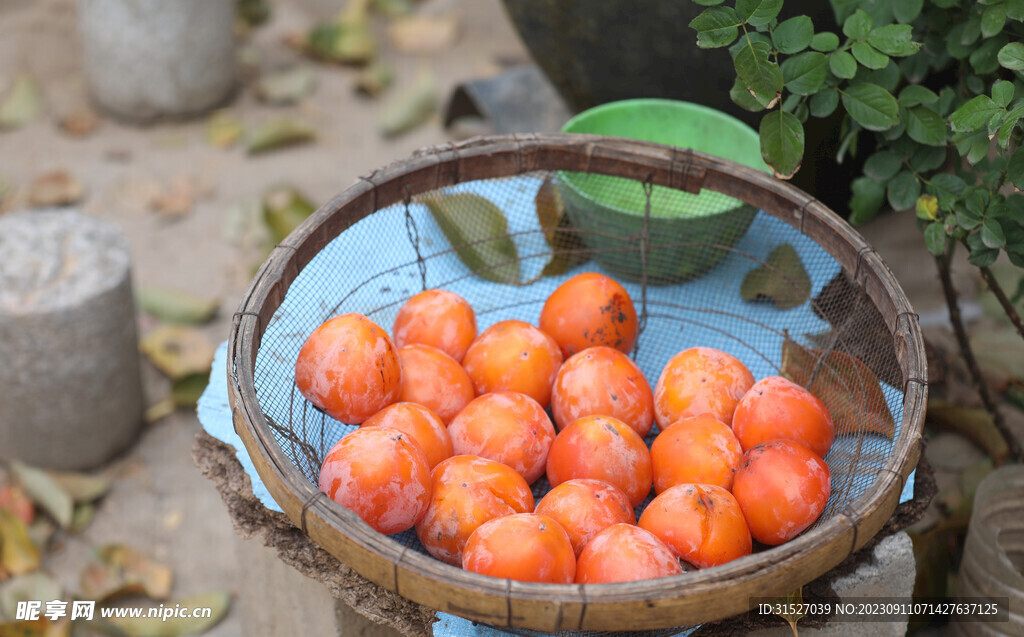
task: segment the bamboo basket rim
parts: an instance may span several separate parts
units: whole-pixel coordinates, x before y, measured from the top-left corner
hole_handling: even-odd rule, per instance
[[[642,630],[702,623],[742,613],[750,608],[751,598],[779,596],[823,574],[869,541],[893,513],[906,480],[919,459],[928,382],[923,341],[917,317],[896,279],[876,251],[841,218],[809,194],[762,171],[702,153],[647,142],[590,135],[547,133],[486,137],[422,149],[408,158],[363,176],[316,211],[276,248],[258,271],[233,319],[228,344],[228,384],[234,425],[267,488],[290,520],[315,542],[368,579],[415,602],[491,625],[541,630]],[[694,193],[705,187],[735,197],[786,222],[825,248],[870,298],[893,335],[896,358],[905,373],[903,415],[891,453],[869,490],[826,522],[783,545],[716,567],[655,580],[599,585],[563,585],[515,582],[468,572],[415,551],[373,530],[354,514],[331,501],[304,476],[278,445],[259,405],[254,386],[255,359],[265,329],[296,276],[324,246],[357,221],[386,206],[405,201],[418,194],[465,181],[512,176],[539,170],[574,170],[631,178]]]

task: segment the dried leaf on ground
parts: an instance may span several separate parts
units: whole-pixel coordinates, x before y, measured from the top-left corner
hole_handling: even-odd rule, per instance
[[[234,147],[240,140],[244,132],[244,127],[240,119],[227,110],[219,110],[212,114],[206,124],[205,135],[208,143],[215,148],[226,149]]]
[[[170,395],[168,395],[146,408],[144,415],[144,420],[146,423],[153,424],[173,414],[177,408],[174,398]]]
[[[25,525],[30,525],[34,517],[34,506],[30,498],[21,486],[17,484],[8,484],[0,488],[0,509],[5,509],[13,514],[21,520]]]
[[[410,15],[393,20],[388,26],[387,32],[390,43],[395,50],[401,53],[417,55],[432,53],[452,46],[458,39],[460,26],[458,18],[452,14],[446,15]]]
[[[192,211],[195,201],[201,194],[197,179],[187,176],[178,176],[171,179],[150,201],[150,208],[164,219],[171,220],[181,218]]]
[[[367,9],[369,0],[349,0],[345,9],[333,20],[316,25],[305,40],[304,47],[306,52],[322,60],[347,64],[364,64],[370,62],[376,53],[377,43],[370,24]]]
[[[140,350],[159,370],[173,380],[182,379],[192,374],[208,372],[211,366],[215,351],[214,346],[203,333],[193,328],[181,325],[168,324],[160,326],[146,334],[140,342]]]
[[[811,290],[811,280],[796,251],[790,244],[781,244],[772,251],[764,265],[748,272],[741,285],[740,292],[742,299],[746,301],[770,301],[781,309],[788,309],[800,306],[808,300]]]
[[[40,565],[40,552],[29,536],[25,525],[18,517],[4,509],[0,509],[0,568],[12,575],[22,575],[38,569]]]
[[[29,187],[28,196],[29,205],[35,207],[47,207],[71,205],[77,203],[84,197],[85,189],[82,183],[75,177],[65,170],[54,170],[35,178]]]
[[[61,587],[51,575],[41,571],[37,571],[11,578],[0,587],[0,611],[8,620],[16,617],[17,603],[25,601],[47,601],[61,598],[63,592]]]
[[[316,86],[316,75],[312,68],[304,67],[296,67],[262,75],[256,83],[254,88],[256,96],[262,101],[274,105],[287,105],[296,103],[313,93]]]
[[[170,397],[175,407],[194,409],[199,399],[209,383],[210,371],[192,374],[173,381],[171,389]]]
[[[71,496],[45,471],[25,464],[19,461],[11,461],[10,467],[13,474],[28,495],[39,507],[53,518],[62,528],[66,528],[70,523],[73,511],[73,502]]]
[[[231,601],[230,593],[222,591],[214,591],[180,598],[166,603],[165,609],[179,605],[184,608],[211,608],[211,616],[207,618],[189,617],[170,617],[165,620],[161,617],[119,618],[104,619],[125,637],[176,637],[203,633],[221,621],[229,609]]]
[[[270,17],[272,12],[271,6],[267,0],[239,0],[236,9],[237,17],[247,26],[251,28],[265,23]]]
[[[786,333],[782,349],[781,373],[794,382],[805,387],[822,402],[831,415],[837,433],[876,433],[892,439],[895,433],[895,421],[890,411],[877,376],[860,360],[843,352],[834,350],[825,355],[824,350],[804,348]]]
[[[371,0],[371,8],[375,11],[387,17],[393,18],[407,15],[413,11],[413,4],[412,0]]]
[[[41,552],[45,551],[58,528],[57,523],[45,516],[37,516],[30,526],[28,526],[27,532],[31,540]]]
[[[450,194],[438,194],[422,197],[419,201],[427,206],[431,214],[462,262],[480,277],[494,282],[519,284],[519,263],[516,245],[508,234],[507,221],[503,212],[488,199],[472,193],[454,193]]]
[[[136,299],[140,307],[146,312],[164,321],[173,323],[200,324],[208,322],[216,315],[220,302],[218,298],[200,296],[187,291],[156,286],[140,286],[136,291]]]
[[[277,243],[283,241],[297,226],[314,212],[316,208],[296,187],[283,185],[272,188],[265,192],[262,198],[264,220],[271,233],[272,240]]]
[[[73,514],[71,523],[68,528],[70,532],[75,534],[80,533],[86,529],[91,523],[95,514],[95,506],[91,503],[84,503],[76,506]]]
[[[108,493],[111,487],[110,481],[103,476],[79,472],[63,471],[48,471],[50,477],[67,492],[75,503],[84,503],[93,502],[101,498]]]
[[[394,72],[388,65],[382,62],[378,61],[366,67],[360,71],[356,77],[354,84],[356,91],[369,97],[376,97],[388,88],[394,82]]]
[[[60,126],[63,131],[68,134],[75,137],[85,137],[91,135],[99,127],[101,120],[99,116],[93,109],[86,105],[81,105],[60,120]]]
[[[249,133],[246,140],[246,149],[249,154],[257,154],[273,150],[314,141],[316,137],[316,131],[312,126],[301,120],[285,116],[279,116],[267,120]]]
[[[28,73],[21,73],[16,77],[7,93],[0,100],[0,130],[18,128],[28,124],[38,116],[42,106],[42,95],[34,77]]]
[[[535,198],[537,216],[546,240],[552,251],[552,255],[542,271],[541,276],[551,276],[563,274],[574,266],[587,260],[589,256],[585,245],[579,235],[573,229],[565,210],[561,196],[556,185],[551,179],[546,179],[540,188]]]
[[[949,404],[935,399],[929,401],[926,412],[926,425],[937,430],[951,431],[965,437],[986,453],[998,465],[1003,464],[1010,457],[1006,441],[994,424],[988,411],[983,408]]]
[[[173,581],[173,573],[167,566],[151,559],[130,547],[117,544],[108,544],[99,548],[85,567],[80,578],[81,593],[84,598],[104,601],[116,596],[135,594],[143,594],[155,600],[165,600],[169,597]]]
[[[395,95],[382,107],[378,119],[378,128],[381,134],[386,137],[393,137],[413,129],[424,123],[433,115],[437,108],[438,96],[434,78],[431,72],[425,70],[420,72],[414,83],[400,94]]]

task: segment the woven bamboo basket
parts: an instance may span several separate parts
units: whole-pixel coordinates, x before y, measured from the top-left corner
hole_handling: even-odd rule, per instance
[[[823,574],[870,540],[891,516],[908,476],[917,465],[927,389],[923,343],[917,320],[902,290],[879,255],[845,222],[811,196],[766,173],[700,153],[632,140],[564,134],[488,137],[426,150],[364,177],[323,206],[274,250],[257,274],[234,318],[229,343],[229,381],[234,423],[261,478],[289,518],[315,542],[368,579],[415,602],[489,625],[547,631],[639,631],[691,625],[744,613],[756,599],[784,595]],[[428,556],[411,533],[384,537],[316,489],[318,462],[340,436],[351,429],[312,409],[289,382],[287,371],[306,335],[321,322],[340,312],[363,312],[386,328],[404,299],[428,287],[447,287],[465,296],[476,307],[481,326],[512,316],[533,322],[547,293],[570,273],[598,268],[589,260],[561,277],[532,277],[557,249],[548,247],[540,227],[516,225],[534,214],[534,192],[566,172],[613,176],[647,199],[644,216],[662,214],[650,205],[658,188],[731,197],[760,210],[749,233],[736,245],[718,246],[730,255],[694,282],[656,286],[642,280],[628,284],[642,318],[637,361],[653,385],[661,365],[690,341],[717,338],[749,364],[756,377],[780,372],[778,344],[791,336],[826,360],[833,350],[855,358],[879,381],[857,404],[882,395],[893,426],[892,436],[877,436],[860,413],[837,419],[837,442],[827,457],[834,478],[831,499],[819,520],[795,540],[716,567],[655,580],[601,585],[551,585],[502,580],[464,571]],[[524,268],[518,286],[484,281],[461,260],[459,246],[448,245],[421,204],[423,194],[452,193],[462,187],[487,196],[510,218],[507,233],[522,247],[533,238],[540,249],[516,257]],[[812,274],[829,265],[829,282],[822,287],[817,281],[804,309],[782,310],[767,303],[738,302],[739,280],[753,267],[766,265],[765,252],[782,239],[795,245]],[[622,236],[622,249],[642,251],[644,264],[656,258],[649,235]]]

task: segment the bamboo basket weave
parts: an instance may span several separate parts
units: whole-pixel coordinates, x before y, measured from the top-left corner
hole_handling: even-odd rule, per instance
[[[703,154],[644,142],[582,135],[540,134],[484,138],[425,150],[364,177],[319,209],[274,250],[257,274],[233,320],[229,343],[229,387],[235,426],[264,483],[288,517],[315,542],[368,579],[415,602],[489,625],[547,631],[640,631],[692,625],[746,612],[754,599],[783,595],[820,576],[870,540],[892,514],[909,475],[917,464],[927,390],[923,343],[917,320],[902,290],[879,255],[846,223],[810,195],[763,172]],[[891,439],[873,434],[860,416],[837,422],[837,441],[826,459],[833,473],[833,492],[822,518],[796,539],[720,566],[649,581],[582,586],[527,583],[491,578],[458,569],[428,556],[412,532],[384,537],[316,489],[319,462],[337,439],[352,428],[313,409],[288,381],[287,371],[307,334],[325,319],[342,312],[363,312],[386,329],[403,300],[427,287],[444,287],[462,294],[476,308],[481,329],[498,320],[515,317],[534,322],[545,297],[559,282],[575,272],[600,269],[590,260],[560,277],[533,277],[552,254],[539,227],[528,225],[538,185],[565,172],[615,176],[647,197],[644,217],[654,217],[652,190],[665,189],[733,197],[761,211],[750,230],[736,246],[717,246],[729,255],[698,280],[658,286],[643,280],[626,283],[642,319],[636,360],[653,386],[663,362],[689,343],[715,338],[748,364],[757,377],[779,372],[781,335],[825,355],[834,350],[859,358],[877,378],[896,429]],[[509,217],[508,235],[520,246],[522,285],[485,282],[465,266],[419,202],[424,194],[454,192],[461,188],[486,195]],[[835,273],[824,287],[818,284],[803,309],[780,310],[769,303],[738,302],[740,279],[752,268],[766,263],[764,253],[781,239],[796,245],[811,273],[833,263]],[[641,233],[621,237],[622,250],[639,250],[644,264],[660,258],[644,223]],[[548,487],[543,480],[534,487],[538,496]]]

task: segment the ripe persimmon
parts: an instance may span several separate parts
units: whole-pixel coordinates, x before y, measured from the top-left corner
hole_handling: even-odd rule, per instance
[[[727,425],[731,425],[736,405],[754,383],[753,375],[738,358],[720,350],[704,347],[693,347],[678,353],[665,366],[657,382],[654,395],[656,420],[661,428],[666,428],[681,418],[690,416],[711,415]]]
[[[614,524],[623,523],[631,525],[635,524],[635,515],[629,499],[621,489],[605,481],[589,479],[573,479],[559,484],[549,491],[537,504],[535,512],[550,517],[559,523],[569,535],[575,553],[578,557],[585,546],[597,533]]]
[[[738,502],[729,491],[715,485],[681,484],[669,488],[653,499],[645,509],[637,525],[651,532],[666,544],[682,559],[699,568],[705,568],[722,564],[751,553],[752,549],[751,535]]]
[[[399,402],[386,407],[363,422],[359,427],[384,426],[396,429],[407,434],[417,443],[425,453],[430,469],[453,454],[451,439],[447,429],[439,417],[430,409],[422,405],[409,402]]]
[[[546,408],[550,402],[552,386],[563,359],[558,345],[553,338],[534,326],[519,320],[505,320],[497,323],[488,328],[472,343],[463,360],[463,365],[472,380],[477,395],[503,390],[520,392],[529,396]]]
[[[463,569],[490,576],[521,581],[568,584],[573,582],[576,569],[576,558],[567,534],[557,522],[546,516],[533,513],[520,513],[492,519],[479,526],[468,539],[463,554],[462,563]]]
[[[610,346],[628,355],[635,343],[638,333],[638,321],[635,308],[629,295],[623,286],[613,279],[598,273],[590,272],[577,275],[562,283],[547,299],[540,314],[539,327],[557,341],[565,358],[590,347],[600,345]]]
[[[820,400],[803,387],[783,377],[775,376],[758,380],[738,403],[732,425],[735,433],[745,451],[761,443],[780,438],[794,440],[803,444],[823,458],[828,452],[834,440],[834,426],[831,416]]]
[[[416,526],[417,535],[428,552],[436,558],[451,564],[460,565],[466,541],[479,526],[492,518],[533,511],[535,502],[529,486],[521,476],[508,466],[498,462],[474,456],[458,455],[443,461],[435,467],[431,475],[431,495],[426,512]]]
[[[392,331],[396,346],[401,347],[413,344],[423,344],[439,349],[460,363],[469,347],[477,335],[475,312],[469,303],[459,295],[443,289],[430,289],[415,295],[407,300],[397,312]]]
[[[519,473],[528,483],[532,483],[544,474],[548,453],[555,436],[555,429],[543,408],[533,399],[522,393],[507,391],[498,391],[485,394],[472,400],[453,419],[448,427],[455,454],[475,455],[504,463]]]
[[[753,447],[745,453],[735,476],[733,491],[753,537],[764,544],[777,545],[796,537],[814,522],[824,510],[830,494],[830,471],[828,465],[816,454],[803,444],[790,440],[773,440]]]
[[[631,505],[636,506],[644,501],[651,489],[652,483],[652,474],[650,453],[642,438],[630,427],[618,419],[605,416],[586,416],[571,423],[558,434],[548,454],[547,476],[552,488],[574,478],[586,478],[606,481],[621,489],[629,498]]]
[[[301,394],[315,406],[343,423],[357,424],[399,399],[402,383],[402,372],[396,348],[385,331],[365,316],[353,312],[334,317],[316,328],[307,339],[300,350],[295,367],[295,384]]]
[[[735,472],[743,453],[739,442],[730,428],[712,416],[705,415],[681,419],[662,431],[654,441],[650,449],[652,461],[654,489],[659,494],[673,485],[686,483],[714,484],[727,490],[731,489]]]
[[[337,503],[351,510],[379,533],[390,534],[410,529],[424,516],[431,499],[431,480],[429,466],[423,450],[404,432],[385,426],[358,429],[342,437],[327,454],[319,474],[319,489]]]
[[[401,362],[403,379],[399,400],[421,404],[429,408],[437,414],[446,425],[450,424],[452,418],[475,397],[472,380],[460,364],[441,350],[423,344],[415,344],[402,347],[397,351]]]
[[[649,531],[631,524],[619,523],[603,529],[585,547],[577,560],[576,583],[589,584],[634,581],[681,574],[683,570],[678,559],[671,549]]]
[[[561,429],[578,418],[591,415],[603,415],[615,417],[629,425],[642,437],[650,431],[654,420],[653,394],[650,386],[640,369],[629,357],[614,348],[603,346],[593,346],[573,355],[561,366],[554,384],[551,405],[556,427]]]

